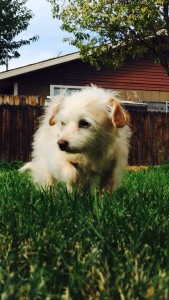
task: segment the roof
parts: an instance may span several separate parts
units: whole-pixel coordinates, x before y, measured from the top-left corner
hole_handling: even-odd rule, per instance
[[[0,80],[13,77],[19,75],[34,71],[42,69],[56,65],[72,61],[80,58],[80,56],[79,52],[75,52],[77,53],[74,53],[63,56],[58,57],[43,61],[33,64],[28,65],[10,70],[9,71],[5,71],[0,73]]]

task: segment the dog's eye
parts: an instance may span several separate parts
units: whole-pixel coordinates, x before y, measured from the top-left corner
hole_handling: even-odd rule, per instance
[[[83,119],[82,118],[79,122],[79,128],[88,128],[90,125],[91,124],[87,121]]]
[[[65,126],[65,124],[62,120],[61,122],[61,125],[64,126]]]

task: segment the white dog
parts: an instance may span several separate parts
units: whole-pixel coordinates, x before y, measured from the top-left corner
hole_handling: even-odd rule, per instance
[[[50,186],[58,182],[62,182],[66,183],[67,188],[70,192],[75,189],[86,189],[88,185],[91,187],[98,177],[101,190],[106,190],[111,192],[117,189],[121,183],[124,170],[127,164],[128,158],[130,130],[128,125],[129,121],[129,115],[122,107],[116,98],[114,92],[92,86],[76,92],[70,95],[61,95],[55,98],[47,108],[42,121],[37,131],[34,136],[32,161],[27,163],[20,169],[21,171],[30,170],[34,181],[37,185],[43,187]]]

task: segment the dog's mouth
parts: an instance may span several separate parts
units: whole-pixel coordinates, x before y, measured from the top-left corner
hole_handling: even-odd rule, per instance
[[[65,150],[61,150],[71,154],[78,154],[82,152],[76,149],[68,148]]]

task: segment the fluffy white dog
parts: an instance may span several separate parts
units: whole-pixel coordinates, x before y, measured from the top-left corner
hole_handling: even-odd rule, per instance
[[[101,190],[106,190],[112,192],[118,188],[121,183],[123,174],[128,160],[130,130],[128,125],[129,123],[129,115],[122,107],[116,97],[114,92],[93,86],[73,93],[71,95],[63,94],[55,98],[47,108],[42,121],[37,131],[34,136],[33,146],[32,161],[27,163],[20,169],[21,171],[30,170],[33,180],[38,186],[45,187],[50,186],[58,182],[62,182],[66,183],[67,189],[71,191],[78,188],[84,190],[89,186],[93,186],[93,184],[98,178]]]

